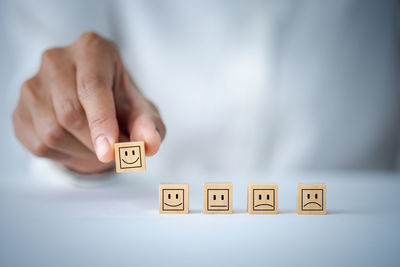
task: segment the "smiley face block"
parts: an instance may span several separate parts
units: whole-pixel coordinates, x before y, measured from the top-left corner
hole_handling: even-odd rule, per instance
[[[115,154],[116,172],[121,173],[123,172],[142,171],[146,170],[145,153],[145,147],[144,142],[124,142],[122,143],[115,143],[114,147],[115,149]]]
[[[274,184],[256,184],[248,183],[248,214],[278,214],[278,185]]]
[[[232,183],[204,183],[203,200],[203,213],[232,213],[232,194],[233,188]]]
[[[326,214],[326,185],[322,184],[297,184],[297,214],[314,214],[321,215]]]
[[[188,193],[189,188],[188,184],[159,184],[159,213],[188,213],[189,207],[188,202],[189,204]]]

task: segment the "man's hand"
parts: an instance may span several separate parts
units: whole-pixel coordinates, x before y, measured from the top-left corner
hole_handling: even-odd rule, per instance
[[[34,154],[41,157],[46,157],[59,162],[71,169],[83,173],[91,173],[100,172],[111,168],[114,156],[113,143],[120,141],[145,141],[146,154],[150,156],[156,153],[165,135],[165,127],[155,106],[145,98],[135,85],[124,66],[116,46],[111,42],[94,33],[89,32],[81,35],[74,44],[63,48],[50,49],[43,53],[40,69],[37,74],[22,85],[18,104],[13,114],[13,120],[15,133],[20,142]]]

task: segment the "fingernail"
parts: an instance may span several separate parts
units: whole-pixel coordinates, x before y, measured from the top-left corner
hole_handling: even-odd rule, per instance
[[[158,135],[160,138],[161,140],[161,135],[159,130],[156,128],[155,131],[157,135],[158,133]]]
[[[111,148],[111,143],[105,136],[101,135],[96,140],[95,144],[96,154],[98,158],[100,161],[104,161],[106,160],[105,157],[112,147]]]
[[[161,138],[159,139],[162,139],[160,131],[156,124],[154,126],[156,134],[159,134],[157,135]]]

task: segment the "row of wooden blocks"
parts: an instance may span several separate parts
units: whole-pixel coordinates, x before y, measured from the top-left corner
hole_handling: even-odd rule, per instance
[[[275,184],[254,184],[250,183],[248,186],[248,213],[253,214],[278,214],[278,186]],[[143,141],[131,142],[117,143],[114,145],[115,151],[115,157],[116,171],[121,172],[144,171],[146,168],[145,153],[145,145]],[[303,184],[297,184],[297,214],[326,214],[326,185],[318,184],[313,184],[309,185]],[[204,183],[203,210],[204,213],[232,213],[232,183]],[[159,189],[159,213],[188,213],[189,209],[188,184],[160,184]]]
[[[249,183],[248,186],[247,210],[249,214],[278,214],[278,184],[259,184]],[[233,194],[233,187],[232,183],[205,183],[203,189],[203,213],[233,213],[233,208],[232,202]],[[189,213],[189,184],[159,184],[159,213]],[[297,214],[326,214],[326,184],[297,184]]]

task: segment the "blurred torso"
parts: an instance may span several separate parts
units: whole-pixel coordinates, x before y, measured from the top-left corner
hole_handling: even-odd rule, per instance
[[[399,92],[397,86],[397,51],[395,2],[337,1],[322,2],[312,1],[133,1],[114,1],[103,3],[108,19],[98,20],[109,24],[103,33],[119,44],[125,62],[142,91],[159,107],[167,126],[167,137],[158,155],[151,159],[151,167],[154,172],[207,171],[245,172],[255,170],[360,169],[394,168],[398,152]]]

